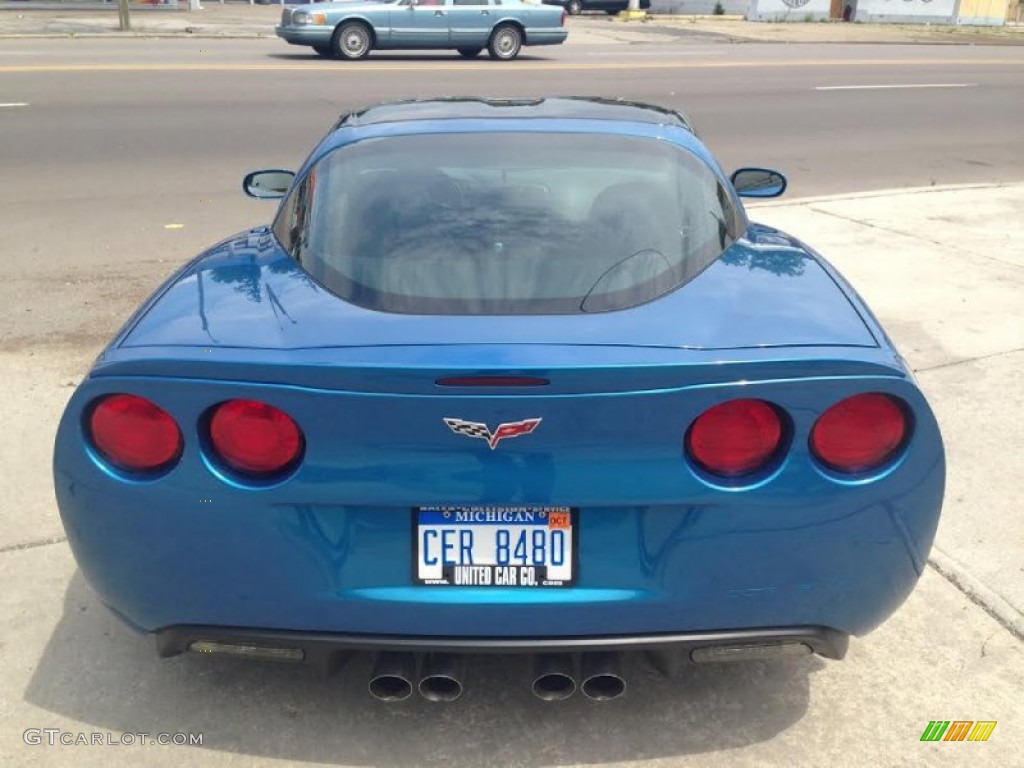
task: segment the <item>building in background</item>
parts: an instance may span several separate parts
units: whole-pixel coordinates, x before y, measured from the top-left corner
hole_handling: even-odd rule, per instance
[[[747,18],[751,20],[771,22],[812,22],[827,20],[831,18],[841,19],[842,7],[837,10],[832,7],[836,4],[836,0],[750,0]]]
[[[853,21],[884,22],[995,26],[1003,25],[1007,19],[1008,0],[845,0],[853,3]]]

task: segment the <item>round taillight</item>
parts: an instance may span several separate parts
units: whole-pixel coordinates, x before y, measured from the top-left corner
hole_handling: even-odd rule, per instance
[[[216,406],[209,423],[209,439],[218,457],[231,469],[243,474],[264,477],[285,472],[300,459],[303,448],[302,432],[292,418],[280,409],[259,401],[244,399],[234,399]]]
[[[776,455],[782,443],[784,431],[782,421],[776,409],[766,401],[755,399],[737,399],[714,406],[705,411],[693,422],[686,436],[686,449],[692,460],[706,472],[723,477],[734,478],[752,473],[767,466]]]
[[[908,422],[906,410],[896,398],[880,393],[864,393],[847,398],[830,407],[819,417],[811,431],[810,446],[815,457],[827,467],[838,472],[851,473],[870,471],[888,462],[903,445],[908,433]]]
[[[177,424],[167,412],[145,398],[128,394],[116,394],[104,397],[94,405],[88,419],[89,437],[96,450],[108,462],[118,468],[138,473],[157,473],[170,467],[180,457],[182,450],[182,436]]]

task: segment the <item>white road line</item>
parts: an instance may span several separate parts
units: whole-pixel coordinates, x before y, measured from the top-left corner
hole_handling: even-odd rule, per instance
[[[15,107],[25,107],[30,106],[29,103],[21,102],[13,102],[9,103],[0,103],[0,108]]]
[[[887,84],[865,85],[825,86],[817,86],[813,90],[822,91],[863,90],[911,89],[936,88],[956,88],[975,87],[978,83],[929,83],[927,84]]]

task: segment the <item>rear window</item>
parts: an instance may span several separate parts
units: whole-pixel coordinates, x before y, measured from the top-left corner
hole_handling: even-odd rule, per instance
[[[338,149],[323,158],[283,203],[273,230],[290,254],[327,289],[353,304],[379,311],[430,314],[533,314],[598,312],[629,308],[678,288],[717,258],[737,238],[738,216],[717,177],[699,158],[666,141],[604,134],[519,132],[411,135],[364,140]]]

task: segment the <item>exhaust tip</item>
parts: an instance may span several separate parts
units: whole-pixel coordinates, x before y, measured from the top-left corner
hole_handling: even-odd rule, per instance
[[[582,685],[583,694],[592,700],[607,701],[615,699],[624,694],[626,686],[624,679],[617,674],[609,673],[600,673],[587,678]]]
[[[588,654],[583,657],[583,681],[581,688],[584,695],[593,700],[604,701],[615,699],[624,694],[626,687],[625,679],[622,674],[622,658],[619,653],[608,652]]]
[[[460,672],[462,661],[460,657],[444,653],[430,654],[425,660],[418,688],[420,693],[425,699],[435,702],[452,702],[459,698],[463,691],[463,686],[460,680]]]
[[[419,684],[419,692],[426,700],[437,702],[449,702],[457,700],[462,694],[463,686],[456,678],[441,674],[435,674],[423,678]]]
[[[541,654],[534,658],[534,669],[533,692],[536,697],[546,701],[558,701],[566,699],[573,695],[577,687],[575,675],[575,667],[572,656],[568,654]]]
[[[567,699],[575,693],[576,683],[572,676],[568,674],[555,672],[541,675],[534,680],[533,687],[533,692],[536,697],[546,701],[559,701]]]
[[[380,701],[389,702],[403,701],[411,696],[413,690],[411,681],[397,675],[383,674],[371,679],[369,683],[369,691],[372,696]]]
[[[368,686],[370,694],[376,699],[386,702],[396,702],[405,700],[412,695],[416,664],[415,656],[408,653],[401,653],[385,652],[377,656]]]

